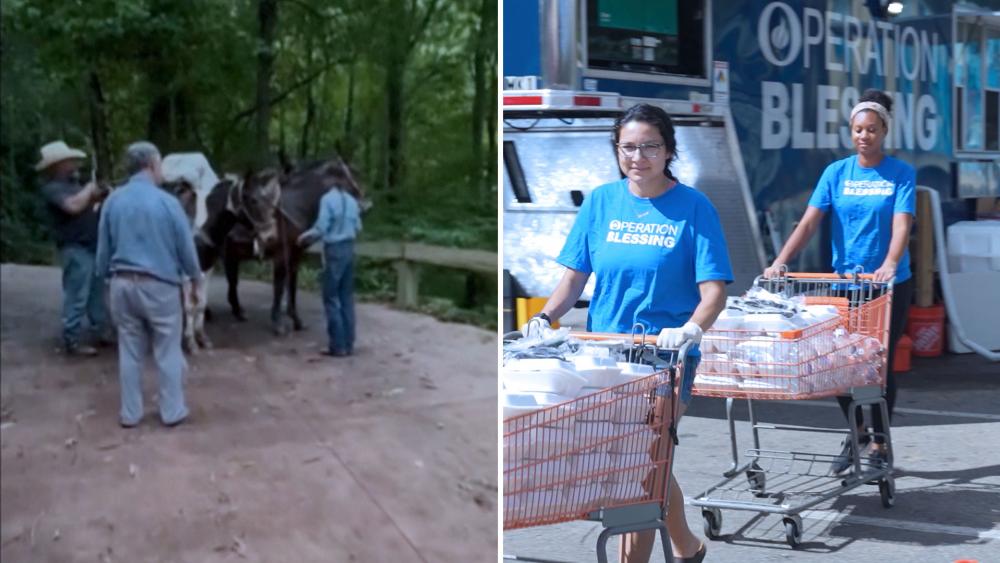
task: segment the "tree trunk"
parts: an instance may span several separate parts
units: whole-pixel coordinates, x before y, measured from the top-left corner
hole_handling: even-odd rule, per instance
[[[498,120],[498,79],[499,70],[498,63],[498,42],[497,0],[491,0],[489,15],[491,19],[490,33],[491,41],[489,45],[490,50],[487,67],[489,71],[487,75],[489,86],[488,106],[489,110],[486,117],[487,129],[487,169],[486,167],[488,205],[495,210],[497,183],[498,183],[496,162],[498,151],[498,132],[497,128]]]
[[[395,200],[395,195],[398,191],[403,172],[404,158],[403,151],[404,133],[403,129],[404,125],[403,119],[404,111],[403,74],[405,67],[401,52],[391,53],[386,69],[385,86],[386,119],[385,168],[383,179],[384,187],[391,200]],[[391,47],[389,51],[397,51]]]
[[[314,87],[311,82],[306,88],[306,110],[301,132],[298,155],[300,161],[306,160],[309,154],[310,138],[311,131],[313,127],[316,115],[316,107],[314,93]],[[313,64],[313,36],[310,32],[306,38],[306,48],[307,68],[312,68]]]
[[[403,174],[404,158],[404,124],[405,84],[404,75],[411,34],[403,29],[391,29],[385,37],[386,43],[385,49],[386,55],[384,68],[385,140],[383,155],[382,184],[390,202],[396,201]],[[390,0],[388,14],[408,15],[411,19],[416,14],[408,14],[403,0]]]
[[[497,54],[495,49],[489,65],[488,79],[490,86],[488,100],[492,101],[488,104],[489,110],[486,118],[487,128],[487,139],[488,143],[486,165],[487,191],[488,203],[496,204],[496,200],[493,196],[497,183],[495,159],[497,158],[497,145],[498,137],[497,126],[498,118],[496,101],[498,96]]]
[[[269,131],[271,115],[271,80],[273,75],[275,55],[274,48],[274,39],[278,16],[278,9],[277,0],[257,0],[259,32],[258,39],[257,74],[256,96],[257,110],[256,133],[255,141],[258,166],[267,166],[272,162],[272,158],[269,137]]]
[[[99,182],[109,182],[112,176],[112,163],[108,137],[108,130],[105,100],[99,77],[95,69],[91,69],[89,73],[89,107],[90,113],[91,135],[93,145],[92,149],[96,158],[96,177]]]
[[[349,67],[347,101],[344,122],[344,129],[343,140],[339,151],[346,161],[351,162],[355,153],[354,149],[353,134],[353,124],[356,69],[356,63],[352,61]]]
[[[478,29],[475,36],[475,48],[473,52],[473,73],[474,91],[471,121],[471,143],[475,189],[480,195],[481,199],[485,199],[486,183],[485,171],[486,167],[483,155],[483,134],[486,118],[487,93],[490,86],[486,83],[488,72],[487,65],[487,33],[489,16],[487,12],[488,0],[480,0],[479,21]]]
[[[195,133],[189,125],[192,120],[192,113],[191,102],[186,94],[182,91],[167,92],[162,90],[155,95],[150,107],[147,138],[165,155],[176,150],[188,150],[195,138]]]
[[[316,116],[316,105],[312,87],[311,85],[307,90],[306,105],[306,111],[300,139],[299,152],[299,156],[300,160],[306,160],[310,153],[310,137],[314,124]]]

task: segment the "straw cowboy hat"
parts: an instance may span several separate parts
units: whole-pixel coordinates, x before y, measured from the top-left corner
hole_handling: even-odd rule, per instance
[[[69,159],[82,159],[87,157],[86,153],[80,150],[71,148],[63,141],[55,141],[45,145],[40,149],[41,159],[35,166],[35,171],[41,171],[56,163]]]

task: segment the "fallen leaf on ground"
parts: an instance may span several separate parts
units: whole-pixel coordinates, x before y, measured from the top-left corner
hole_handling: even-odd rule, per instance
[[[81,422],[82,420],[91,416],[96,415],[96,410],[91,409],[82,413],[76,414],[75,418],[77,422]]]
[[[5,540],[0,543],[0,547],[6,547],[11,544],[19,540],[23,537],[24,531],[15,535]]]
[[[234,542],[234,551],[238,556],[242,558],[246,558],[246,554],[245,551],[246,547],[244,543],[239,538],[234,536],[233,538]]]
[[[405,392],[405,388],[401,387],[397,387],[383,393],[383,396],[387,397],[391,397],[403,394]]]
[[[473,500],[476,505],[486,510],[491,510],[493,507],[493,502],[482,493],[478,493],[473,496]]]

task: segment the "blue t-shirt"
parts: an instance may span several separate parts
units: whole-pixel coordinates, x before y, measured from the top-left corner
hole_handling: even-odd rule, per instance
[[[589,309],[587,331],[629,333],[636,322],[642,323],[652,335],[663,329],[679,327],[689,320],[701,299],[698,283],[715,280],[731,282],[733,278],[725,240],[717,212],[706,196],[691,187],[679,183],[667,192],[655,198],[641,198],[631,194],[625,179],[596,188],[585,201],[557,261],[568,268],[596,275],[596,285]]]
[[[916,214],[915,169],[909,164],[886,155],[876,168],[864,168],[858,162],[856,154],[828,165],[818,182],[808,204],[824,212],[832,211],[832,232],[833,268],[836,273],[852,273],[856,266],[862,266],[865,273],[873,273],[880,267],[888,254],[892,233],[894,213]],[[895,283],[902,283],[911,277],[909,251],[905,250],[897,266]]]

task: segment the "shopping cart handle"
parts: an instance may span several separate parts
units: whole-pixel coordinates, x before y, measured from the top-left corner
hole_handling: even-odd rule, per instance
[[[631,341],[637,345],[645,345],[656,346],[657,342],[657,335],[626,334],[590,332],[582,331],[571,331],[570,336],[582,340],[598,341],[611,340],[618,340]],[[677,350],[681,357],[685,356],[689,348],[693,345],[693,341],[687,340]]]
[[[765,280],[775,280],[784,278],[789,279],[835,279],[852,280],[856,278],[863,280],[874,280],[874,274],[868,273],[822,273],[789,272],[772,278],[765,278],[762,276],[758,279]]]
[[[641,344],[656,345],[657,335],[629,334],[607,333],[579,331],[571,331],[569,336],[582,340],[596,341],[617,340],[631,341],[635,344]]]

